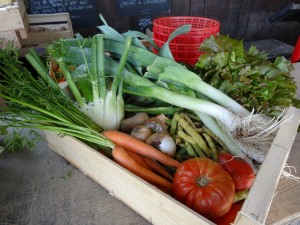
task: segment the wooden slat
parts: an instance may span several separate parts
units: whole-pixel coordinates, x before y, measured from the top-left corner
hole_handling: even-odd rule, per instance
[[[29,17],[29,24],[39,23],[43,23],[60,22],[66,22],[66,23],[70,21],[69,14],[67,13],[56,13],[52,14],[30,14]]]
[[[263,26],[266,13],[266,8],[267,2],[259,0],[253,0],[252,7],[250,12],[249,21],[247,26],[247,30],[245,38],[247,40],[258,40],[260,36],[260,32]]]
[[[205,0],[191,0],[190,3],[190,14],[188,15],[193,16],[202,16],[203,18],[204,13],[205,3],[204,5]],[[221,2],[218,4],[222,4]]]
[[[0,0],[0,5],[6,5],[11,4],[15,1],[13,0]]]
[[[264,224],[273,199],[280,176],[284,167],[290,151],[297,133],[297,131],[300,119],[300,110],[293,107],[290,107],[287,112],[287,118],[291,118],[284,123],[279,130],[273,142],[266,158],[260,169],[253,186],[250,191],[249,195],[245,201],[242,208],[241,212],[236,219],[235,224],[248,224],[248,222],[246,223],[243,221],[249,221],[249,224],[256,220],[258,224]]]
[[[204,16],[204,17],[208,17],[209,18],[214,19],[218,18],[218,11],[215,9],[217,9],[219,5],[219,1],[217,0],[212,0],[208,1],[205,1]]]
[[[69,13],[57,13],[53,14],[40,14],[28,15],[28,19],[29,25],[27,38],[21,41],[23,46],[27,46],[43,44],[48,44],[53,41],[57,40],[61,38],[69,38],[73,37],[73,31],[72,24],[70,18]],[[56,22],[63,22],[60,24],[50,24]]]
[[[172,3],[172,7],[173,13],[175,10],[177,16],[184,16],[189,15],[190,11],[190,3],[189,3],[190,1],[175,0],[171,1]]]
[[[217,20],[221,22],[220,31],[220,33],[224,34],[228,34],[228,24],[229,12],[230,0],[226,0],[224,1],[219,1],[218,8],[216,9],[218,14],[217,19]]]
[[[251,23],[250,19],[250,15],[252,6],[252,0],[247,0],[249,1],[243,1],[243,4],[242,2],[239,14],[239,20],[238,20],[236,32],[235,37],[241,39],[245,37],[247,33],[247,28],[249,23]]]
[[[227,33],[232,37],[234,37],[236,32],[237,26],[237,24],[239,20],[239,15],[241,4],[241,0],[232,0],[230,3],[229,11],[228,22],[227,29]]]
[[[26,26],[23,20],[26,13],[24,2],[22,0],[14,3],[5,7],[0,7],[0,31],[9,31],[16,30],[25,29]]]

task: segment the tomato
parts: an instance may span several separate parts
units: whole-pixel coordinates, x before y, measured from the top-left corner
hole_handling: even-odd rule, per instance
[[[212,221],[218,225],[228,225],[233,224],[234,221],[236,217],[238,212],[239,212],[242,207],[244,201],[240,201],[235,203],[231,206],[231,207],[229,211],[224,215],[220,217],[213,219]]]
[[[173,190],[175,198],[195,211],[208,218],[212,218],[219,217],[228,212],[234,200],[235,193],[235,189],[233,181],[229,173],[226,172],[219,164],[212,160],[207,158],[192,158],[194,159],[189,159],[180,164],[176,171],[173,182]]]
[[[231,153],[220,153],[218,157],[218,163],[232,176],[235,186],[236,191],[240,191],[248,189],[251,187],[254,181],[256,176],[254,171],[248,163],[243,159],[242,158],[233,156]]]

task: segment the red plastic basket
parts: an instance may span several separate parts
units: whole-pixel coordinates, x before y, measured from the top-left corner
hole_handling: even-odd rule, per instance
[[[189,32],[185,34],[177,36],[172,42],[175,43],[191,43],[195,44],[200,43],[206,38],[216,33],[220,32],[220,22],[209,18],[199,17],[188,17],[181,16],[177,17],[164,17],[153,20],[153,33],[156,39],[163,41],[167,41],[167,40],[171,33],[179,27],[188,24],[192,26]]]
[[[207,38],[220,32],[220,22],[209,18],[199,17],[180,16],[176,17],[164,17],[153,20],[153,36],[154,40],[159,47],[162,47],[163,45],[168,39],[172,32],[181,26],[187,24],[191,25],[191,29],[188,33],[180,35],[175,38],[170,42],[169,46],[175,60],[178,61],[193,65],[196,63],[200,55],[203,54],[199,50],[201,43]]]
[[[202,53],[202,52],[199,51],[199,44],[190,45],[184,44],[170,43],[169,46],[171,52],[176,62],[182,62],[187,64],[194,65],[198,60],[198,59]],[[154,42],[160,47],[162,47],[165,42],[155,39],[154,38]],[[156,53],[158,53],[154,50],[156,49],[152,50]]]
[[[180,52],[186,52],[195,53],[199,52],[199,44],[189,44],[173,43],[171,42],[169,45],[169,47],[171,51]],[[153,38],[154,42],[160,47],[162,47],[164,45],[165,41],[157,40],[159,39]]]
[[[211,36],[212,34],[203,35],[201,36],[192,36],[183,34],[183,35],[178,36],[171,41],[171,43],[188,44],[197,44],[201,43],[207,38]],[[166,42],[168,40],[169,36],[170,35],[161,34],[155,31],[155,29],[153,29],[153,37],[158,40]]]

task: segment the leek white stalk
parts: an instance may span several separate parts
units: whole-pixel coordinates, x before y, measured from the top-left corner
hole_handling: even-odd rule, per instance
[[[236,143],[225,130],[221,128],[215,119],[211,117],[206,114],[197,111],[193,111],[200,119],[205,125],[208,129],[212,131],[220,140],[222,140],[225,145],[229,151],[233,154],[246,160],[255,172],[258,169],[253,165],[252,161],[248,158],[247,154],[251,153],[249,153],[248,149],[243,148],[241,152],[241,146]],[[256,156],[252,154],[252,157],[249,158],[254,158],[255,160],[260,161]],[[247,153],[246,155],[244,152],[248,152]]]
[[[165,65],[165,60],[161,58],[157,58],[152,65],[147,68],[150,73],[157,73],[158,68],[162,68],[158,76],[160,81],[167,82],[177,82],[183,85],[201,93],[220,105],[228,109],[232,112],[238,115],[243,116],[249,116],[250,112],[242,106],[222,92],[218,90],[210,85],[206,83],[196,74],[182,66],[177,66],[176,64],[172,65],[164,66],[160,66],[161,64]]]

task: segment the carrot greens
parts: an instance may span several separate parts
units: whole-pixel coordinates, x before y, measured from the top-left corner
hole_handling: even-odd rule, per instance
[[[24,146],[24,142],[20,141],[20,130],[26,129],[33,130],[41,130],[54,131],[61,135],[68,135],[76,137],[85,142],[94,144],[104,149],[110,148],[114,146],[112,142],[98,133],[104,130],[92,120],[79,110],[76,104],[64,95],[59,88],[52,88],[56,85],[48,79],[44,79],[38,74],[34,74],[26,68],[18,58],[17,52],[11,49],[7,49],[0,51],[0,96],[6,100],[7,106],[0,108],[1,134],[6,134],[10,133],[10,135],[5,136],[6,140],[4,141],[8,146],[5,147],[11,151],[17,151]],[[31,141],[38,140],[38,137],[26,142],[32,146]],[[7,130],[12,128],[12,132]]]

